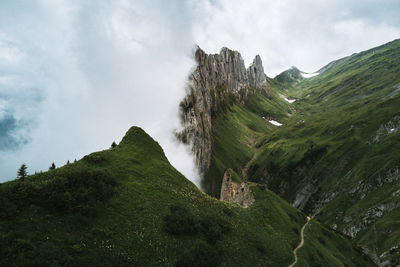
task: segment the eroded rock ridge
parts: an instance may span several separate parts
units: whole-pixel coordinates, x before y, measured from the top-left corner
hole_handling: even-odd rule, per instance
[[[227,108],[234,101],[241,104],[252,90],[268,90],[268,85],[267,78],[265,74],[260,56],[257,55],[250,66],[246,69],[242,58],[239,52],[231,50],[227,48],[222,48],[219,54],[207,54],[198,47],[195,54],[196,67],[189,77],[189,79],[186,96],[180,105],[180,113],[183,130],[176,135],[182,142],[190,145],[191,149],[195,156],[197,166],[202,176],[209,169],[211,161],[212,143],[212,131],[213,119],[217,113]]]

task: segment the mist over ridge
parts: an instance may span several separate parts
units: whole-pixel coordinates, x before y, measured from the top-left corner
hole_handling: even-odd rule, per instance
[[[132,124],[141,126],[161,144],[173,165],[195,182],[197,177],[192,158],[185,147],[176,143],[172,131],[179,127],[178,106],[185,94],[186,80],[194,65],[193,52],[196,43],[208,53],[216,53],[224,46],[240,51],[247,67],[255,55],[260,54],[267,75],[271,77],[294,64],[304,71],[312,72],[334,59],[392,40],[400,35],[400,24],[394,7],[388,1],[381,3],[355,3],[349,4],[345,1],[330,2],[323,6],[311,0],[296,4],[286,1],[250,1],[243,3],[222,0],[216,1],[170,1],[166,3],[160,0],[148,1],[101,1],[89,4],[76,1],[53,1],[40,0],[27,3],[4,2],[0,6],[0,180],[4,181],[15,178],[17,168],[23,163],[27,164],[29,173],[47,169],[53,161],[59,166],[93,151],[107,148],[113,140],[118,141]]]

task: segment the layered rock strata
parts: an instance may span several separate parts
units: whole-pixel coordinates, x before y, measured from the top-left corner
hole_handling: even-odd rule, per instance
[[[207,54],[198,47],[195,54],[196,67],[189,77],[189,79],[186,96],[180,105],[180,113],[183,130],[176,135],[182,142],[190,145],[195,157],[197,166],[202,176],[209,168],[211,163],[212,143],[212,133],[213,119],[218,112],[225,109],[234,101],[241,103],[247,96],[251,90],[267,90],[268,85],[260,56],[256,56],[251,66],[246,69],[242,58],[239,52],[231,50],[227,48],[222,48],[219,54]]]

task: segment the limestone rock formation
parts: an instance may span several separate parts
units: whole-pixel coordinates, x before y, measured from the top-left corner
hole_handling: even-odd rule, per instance
[[[228,170],[225,171],[221,187],[220,200],[230,202],[234,202],[246,208],[250,206],[255,200],[253,195],[248,184],[244,182],[240,183],[241,184],[232,181],[232,173]]]
[[[265,84],[266,84],[266,76],[264,73],[264,69],[262,63],[262,61],[259,55],[257,55],[248,69],[247,72],[250,86],[253,87],[257,88]]]
[[[236,101],[240,103],[246,98],[250,90],[268,90],[268,85],[260,56],[256,56],[250,67],[246,69],[240,53],[224,47],[219,54],[207,54],[199,48],[195,53],[195,58],[197,65],[194,71],[190,74],[186,96],[180,105],[180,113],[183,129],[177,136],[182,142],[190,145],[191,149],[195,156],[197,166],[202,176],[210,166],[211,161],[212,143],[212,132],[213,118],[218,112],[227,108],[232,101]]]

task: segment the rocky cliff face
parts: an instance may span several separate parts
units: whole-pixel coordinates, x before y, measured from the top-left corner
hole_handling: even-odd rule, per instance
[[[247,96],[251,90],[267,90],[268,85],[260,56],[256,56],[250,67],[246,69],[242,58],[239,52],[231,50],[227,48],[222,48],[219,54],[207,54],[202,50],[199,47],[195,53],[196,67],[189,77],[189,82],[187,90],[187,95],[180,105],[180,112],[183,128],[181,132],[177,133],[177,137],[183,142],[189,144],[194,155],[201,175],[205,173],[210,166],[212,147],[212,134],[213,118],[219,111],[223,110],[234,101],[241,103]]]
[[[241,184],[232,181],[232,175],[229,171],[225,171],[222,183],[220,196],[220,200],[230,202],[234,202],[244,207],[247,207],[254,203],[255,200],[253,195],[248,184],[244,182],[240,183]]]

